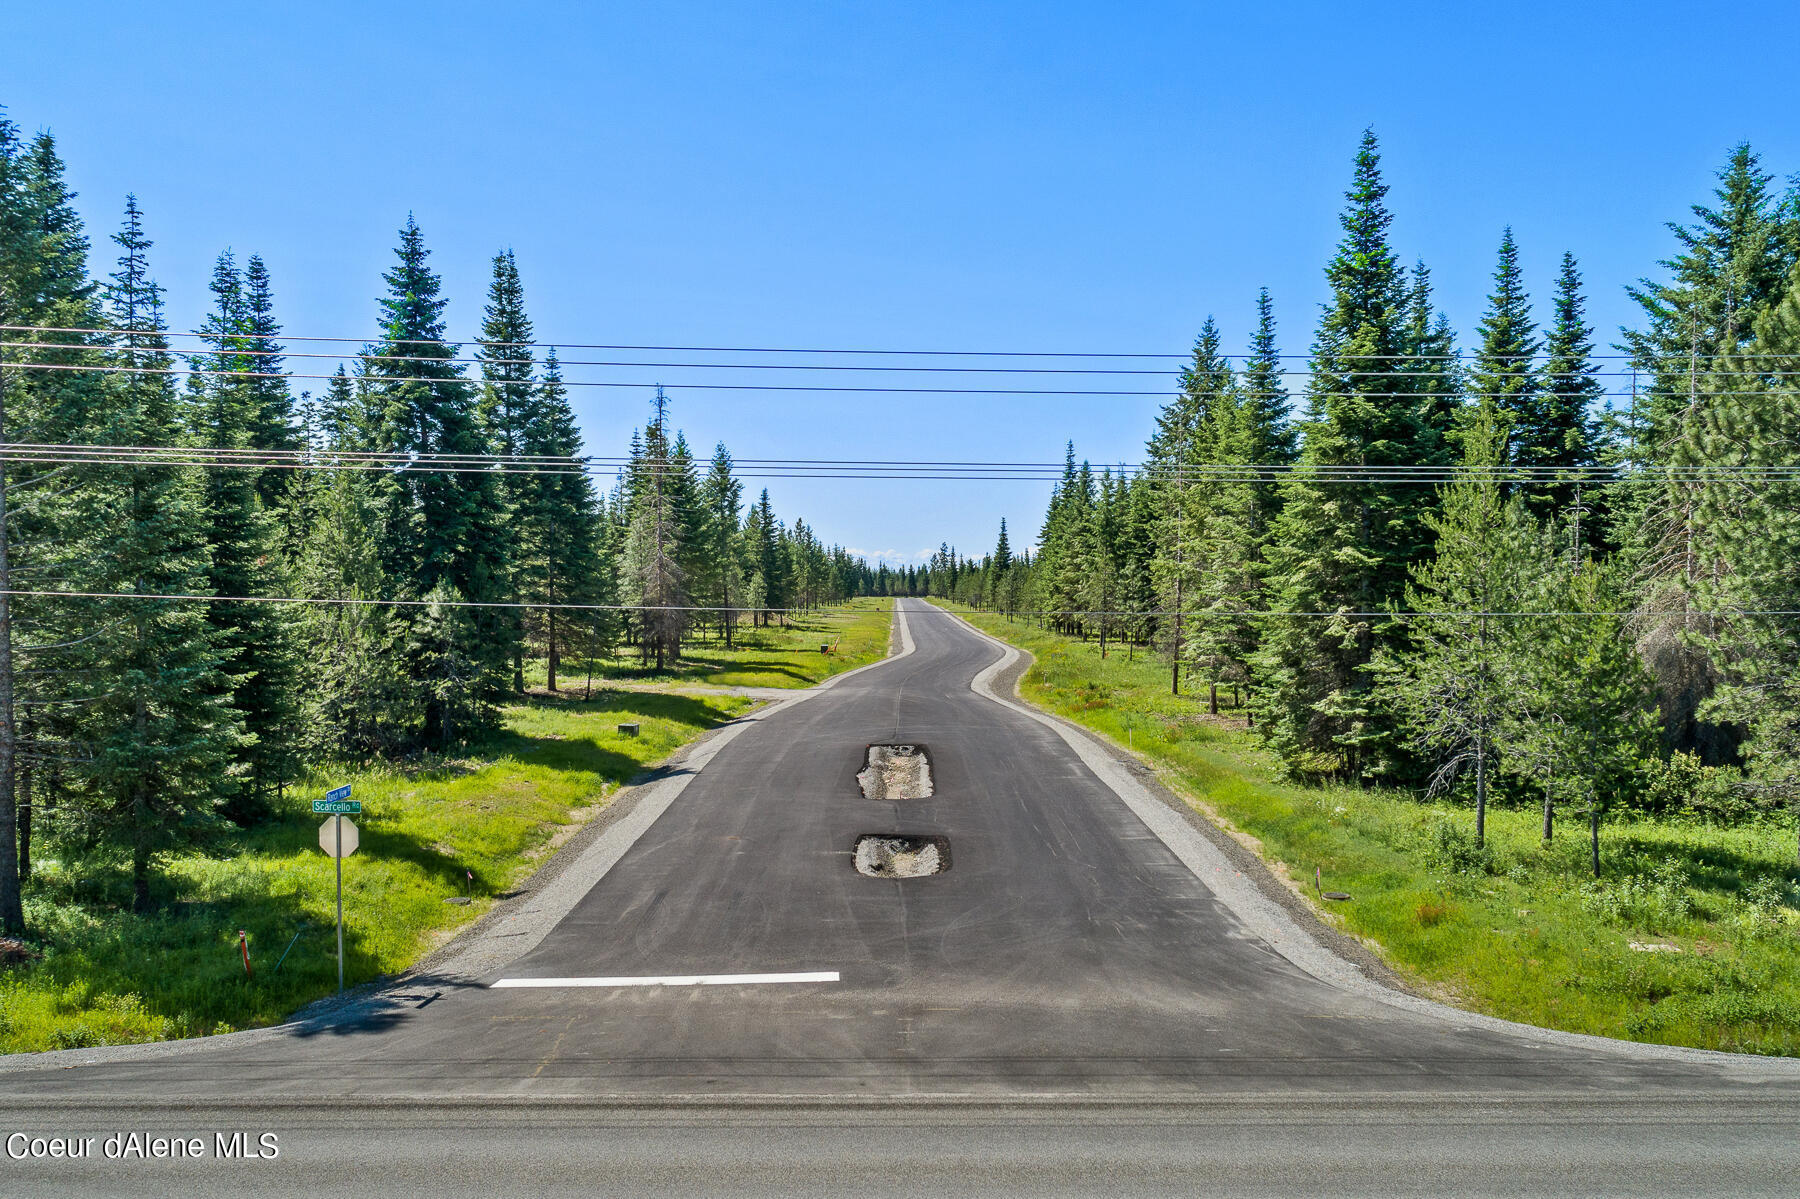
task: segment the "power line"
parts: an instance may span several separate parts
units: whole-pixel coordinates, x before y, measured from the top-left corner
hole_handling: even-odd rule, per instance
[[[825,393],[948,395],[1007,395],[1097,397],[1143,396],[1167,398],[1169,390],[1007,389],[864,387],[807,385],[679,383],[684,390]],[[4,366],[13,369],[120,374],[175,375],[207,377],[331,380],[337,375],[282,372],[227,371],[108,365],[28,363],[8,363]],[[457,377],[436,379],[413,376],[358,376],[352,376],[356,382],[471,386],[483,381]],[[562,386],[571,387],[653,390],[662,384],[642,382],[565,380]]]
[[[256,603],[333,606],[420,607],[643,612],[675,611],[684,612],[728,612],[805,613],[819,610],[800,608],[729,606],[589,604],[417,599],[373,599],[358,597],[223,596],[188,593],[86,592],[40,589],[2,589],[0,594],[14,597],[224,603]]]
[[[1040,367],[944,365],[873,365],[837,363],[628,361],[609,359],[560,359],[561,367],[824,372],[1047,375],[1179,377],[1182,372],[1162,369],[1044,366]],[[165,352],[191,360],[210,358],[291,358],[345,361],[493,367],[537,367],[546,363],[532,358],[489,358],[359,352],[350,355],[277,349],[263,350],[224,346],[214,335],[184,335],[206,337],[212,348],[195,350],[170,347]],[[1319,374],[1358,378],[1419,378],[1419,371],[1309,370],[1281,371],[1284,377],[1304,378]],[[37,341],[0,342],[0,348],[47,350],[104,350],[112,347]],[[1539,373],[1529,365],[1513,369],[1483,369],[1483,374],[1524,379]],[[1630,378],[1631,370],[1585,371],[1590,378]],[[529,383],[529,379],[483,380],[505,384]],[[1406,361],[1438,361],[1442,359],[1410,359]],[[1355,362],[1364,356],[1349,356]]]
[[[289,604],[294,605],[401,607],[441,607],[507,609],[645,612],[818,613],[843,610],[842,606],[833,609],[777,608],[753,608],[749,606],[626,605],[413,599],[374,599],[355,597],[227,596],[184,593],[84,592],[40,589],[4,589],[0,593],[11,597],[176,602]],[[1644,610],[1524,610],[1502,611],[1460,610],[1377,611],[1206,610],[1181,613],[1181,619],[1282,618],[1393,619],[1424,618],[1563,618],[1570,617],[1629,618],[1655,614]],[[1013,615],[1032,617],[1107,617],[1122,618],[1175,617],[1175,612],[1153,611],[1014,610]],[[1800,617],[1800,610],[1736,610],[1688,611],[1683,616],[1694,618],[1727,618],[1753,616]],[[944,615],[954,614],[935,608],[930,611]]]
[[[466,345],[635,352],[724,353],[945,357],[1020,357],[1025,358],[1191,360],[1191,353],[912,349],[677,345],[504,341],[428,339],[395,339],[306,336],[283,332],[267,334],[235,333],[228,334],[229,339],[348,344],[429,345],[456,348]],[[1443,354],[1347,354],[1342,357],[1359,360],[1478,362],[1478,351],[1455,351]],[[32,325],[0,325],[0,332],[54,333],[112,335],[124,332],[152,336],[149,332],[97,327],[59,327]],[[1588,354],[1588,360],[1642,362],[1660,357],[1672,362],[1688,362],[1692,354],[1672,351],[1662,355],[1638,353]],[[164,330],[153,335],[218,340],[220,335]],[[1506,356],[1512,359],[1548,359],[1558,356],[1549,350]],[[1314,353],[1279,353],[1266,356],[1282,360],[1313,360]],[[1254,360],[1265,356],[1247,353],[1218,355],[1224,360]],[[1762,355],[1758,358],[1800,358],[1800,353]]]
[[[659,386],[696,391],[920,395],[975,395],[1077,397],[1141,397],[1165,399],[1184,394],[1200,397],[1235,395],[1290,394],[1284,391],[1183,392],[1177,389],[987,388],[965,387],[924,387],[682,382],[671,384],[637,381],[564,379],[560,385],[570,388],[653,390]],[[3,362],[7,369],[81,373],[258,379],[332,381],[340,376],[331,374],[87,363]],[[438,378],[409,375],[360,375],[345,376],[356,384],[421,384],[429,386],[478,387],[493,381],[456,375]],[[1648,393],[1606,389],[1565,392],[1535,391],[1528,394],[1539,398],[1624,399]],[[1458,388],[1441,392],[1398,393],[1421,399],[1503,399],[1525,394],[1512,392],[1476,392]],[[1384,393],[1304,390],[1300,399],[1360,398]],[[1704,398],[1769,396],[1764,390],[1708,390]],[[1799,372],[1778,372],[1768,377],[1800,376]],[[499,381],[503,383],[529,384],[540,380]],[[421,362],[445,362],[440,359],[417,359]],[[1376,378],[1417,376],[1370,375]]]
[[[399,451],[242,449],[238,448],[29,443],[0,443],[0,455],[9,461],[38,465],[171,466],[257,470],[293,470],[413,473],[484,473],[614,477],[633,470],[647,474],[681,473],[698,465],[617,457],[484,454],[427,454]],[[1431,485],[1469,479],[1544,485],[1572,481],[1610,482],[1631,475],[1623,468],[1599,466],[1508,466],[1321,464],[1192,464],[1120,463],[1103,465],[1101,474],[1180,483],[1264,483],[1297,476],[1314,482]],[[1061,481],[1066,463],[920,460],[767,459],[734,459],[735,475],[745,478],[821,478],[972,481]],[[1653,476],[1678,480],[1780,481],[1800,478],[1800,465],[1696,465],[1653,468]]]

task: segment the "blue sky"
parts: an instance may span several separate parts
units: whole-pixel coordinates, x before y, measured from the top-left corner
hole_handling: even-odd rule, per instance
[[[1244,348],[1258,286],[1273,289],[1285,351],[1307,347],[1358,133],[1372,124],[1382,138],[1399,252],[1426,260],[1464,344],[1479,318],[1502,226],[1513,225],[1534,297],[1542,299],[1564,248],[1580,257],[1603,332],[1633,318],[1622,289],[1673,246],[1663,224],[1705,197],[1730,145],[1748,139],[1778,175],[1800,170],[1790,91],[1800,5],[1752,1],[1731,6],[1644,1],[1628,4],[823,4],[38,4],[10,14],[0,99],[23,126],[56,133],[98,244],[132,190],[144,206],[176,328],[197,324],[212,260],[225,247],[268,259],[291,333],[367,337],[398,225],[415,213],[446,281],[455,336],[474,332],[494,252],[514,248],[541,339],[622,344],[1182,352],[1210,312],[1233,351]],[[683,390],[684,382],[784,382],[765,371],[573,368],[570,377],[668,384],[676,420],[702,449],[722,438],[738,457],[1058,461],[1066,438],[1096,462],[1136,459],[1158,402],[1153,398],[794,395]],[[1021,543],[1037,528],[1047,484],[769,479],[778,510],[857,550],[908,558],[945,540],[981,552],[1005,515]],[[591,452],[617,455],[648,409],[645,392],[583,388],[575,396]]]

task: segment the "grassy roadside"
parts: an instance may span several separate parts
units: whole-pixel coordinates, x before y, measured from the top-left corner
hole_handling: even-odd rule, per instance
[[[1239,718],[1207,716],[1204,697],[1171,697],[1165,663],[1113,653],[1103,662],[1095,645],[952,605],[943,605],[1037,658],[1020,685],[1024,697],[1129,747],[1156,767],[1165,783],[1229,829],[1253,839],[1277,872],[1297,880],[1326,920],[1374,945],[1389,963],[1427,992],[1477,1011],[1541,1026],[1660,1043],[1766,1054],[1800,1054],[1800,912],[1796,912],[1792,823],[1778,819],[1722,828],[1692,820],[1619,819],[1602,827],[1604,878],[1597,884],[1586,871],[1584,829],[1572,822],[1544,849],[1535,809],[1503,807],[1489,813],[1489,853],[1474,851],[1467,808],[1425,803],[1397,793],[1285,784]],[[1350,902],[1332,905],[1311,896],[1315,868],[1328,889],[1350,892]]]
[[[122,872],[41,858],[26,897],[36,959],[0,968],[0,1053],[161,1040],[270,1024],[335,990],[335,871],[316,845],[321,818],[311,814],[309,800],[345,782],[364,805],[360,850],[345,863],[347,981],[354,983],[400,972],[486,911],[608,802],[622,784],[692,739],[754,706],[756,701],[736,695],[612,689],[597,675],[591,700],[536,695],[506,710],[503,731],[463,755],[415,764],[324,770],[295,782],[277,819],[208,848],[164,861],[158,883],[162,912],[142,918],[125,911],[129,896]],[[883,599],[756,634],[730,654],[701,647],[678,670],[646,681],[797,688],[879,658],[886,652],[891,603]],[[252,975],[246,976],[236,936],[247,930]],[[563,696],[579,696],[583,678],[565,672]],[[639,722],[639,737],[620,736],[617,724]],[[820,655],[819,644],[836,639],[837,653]]]
[[[659,672],[642,664],[634,650],[594,661],[594,682],[613,681],[641,684],[694,684],[723,687],[804,687],[878,659],[886,654],[893,601],[885,598],[854,599],[836,610],[791,616],[784,622],[760,627],[744,622],[733,629],[733,648],[726,649],[715,627],[696,628],[694,638],[684,645],[682,661]],[[585,683],[587,664],[579,659],[566,664],[558,682],[566,689],[580,690]],[[541,687],[545,680],[542,660],[528,665],[527,684]],[[819,652],[824,643],[833,646],[830,654]]]

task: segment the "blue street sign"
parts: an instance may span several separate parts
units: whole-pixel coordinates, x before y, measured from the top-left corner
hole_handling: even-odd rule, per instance
[[[329,801],[347,800],[351,796],[352,790],[351,785],[348,784],[329,790],[325,798]]]

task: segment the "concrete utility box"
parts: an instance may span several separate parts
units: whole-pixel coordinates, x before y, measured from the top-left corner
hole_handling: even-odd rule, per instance
[[[622,723],[617,726],[618,732],[622,735],[630,737],[635,737],[639,736],[640,730],[640,725],[635,722],[630,723]]]

